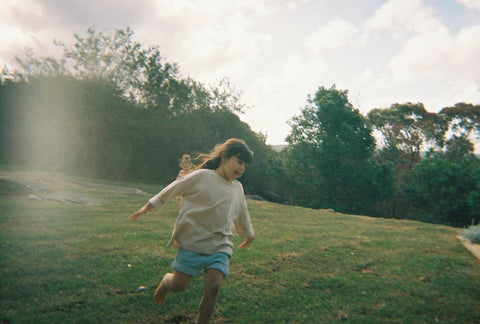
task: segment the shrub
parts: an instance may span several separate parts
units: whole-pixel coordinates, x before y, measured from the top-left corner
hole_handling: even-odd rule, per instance
[[[471,243],[475,243],[480,244],[480,225],[475,225],[477,226],[472,226],[468,228],[464,231],[463,236],[464,237],[470,241]]]

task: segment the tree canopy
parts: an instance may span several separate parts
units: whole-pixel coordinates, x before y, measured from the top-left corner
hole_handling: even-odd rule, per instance
[[[347,212],[372,212],[373,206],[390,193],[389,188],[380,188],[381,185],[387,185],[389,181],[382,181],[380,174],[385,180],[389,173],[384,166],[378,167],[374,164],[373,155],[375,148],[375,140],[372,134],[372,129],[364,117],[351,104],[348,99],[348,92],[344,90],[339,90],[334,86],[329,89],[320,87],[313,98],[309,98],[307,106],[299,114],[291,119],[292,132],[287,138],[290,145],[285,155],[287,161],[286,172],[296,186],[293,198],[295,202],[313,207],[332,208],[336,210]]]
[[[80,80],[90,79],[107,80],[113,83],[120,93],[131,101],[149,109],[155,109],[167,117],[199,109],[216,110],[228,110],[234,112],[243,112],[246,106],[241,100],[241,95],[230,83],[226,78],[219,80],[217,85],[211,86],[205,85],[188,77],[181,77],[178,64],[169,62],[162,56],[159,47],[144,48],[141,44],[133,40],[134,32],[129,28],[116,30],[111,34],[99,32],[93,27],[87,29],[86,36],[74,34],[75,42],[70,45],[54,42],[62,51],[61,58],[49,57],[37,58],[32,51],[28,50],[21,55],[15,56],[19,68],[10,76],[14,79],[30,80],[48,77],[70,76]]]

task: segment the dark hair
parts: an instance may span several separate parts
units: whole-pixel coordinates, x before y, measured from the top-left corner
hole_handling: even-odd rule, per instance
[[[225,152],[225,157],[228,159],[236,155],[239,159],[247,164],[251,163],[253,159],[253,152],[249,148],[245,142],[241,139],[231,138],[224,143],[216,145],[210,154],[201,154],[198,158],[203,162],[199,165],[198,169],[211,169],[216,170],[221,164],[222,156]]]

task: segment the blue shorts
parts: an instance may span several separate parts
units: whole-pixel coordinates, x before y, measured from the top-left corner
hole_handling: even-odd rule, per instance
[[[180,248],[178,251],[174,261],[171,266],[176,270],[191,276],[198,276],[201,270],[216,269],[222,272],[225,276],[229,276],[229,260],[230,256],[226,253],[222,252],[218,252],[213,254],[203,254]]]

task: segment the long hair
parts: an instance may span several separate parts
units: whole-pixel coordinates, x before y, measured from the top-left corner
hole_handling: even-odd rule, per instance
[[[222,154],[225,154],[225,158],[228,159],[236,155],[239,159],[247,164],[251,163],[253,159],[253,152],[249,148],[245,142],[240,139],[232,138],[221,144],[217,144],[213,150],[208,154],[203,154],[199,155],[198,159],[202,161],[198,168],[199,169],[209,169],[216,170],[221,164],[222,158]]]

